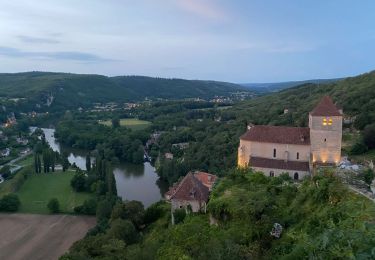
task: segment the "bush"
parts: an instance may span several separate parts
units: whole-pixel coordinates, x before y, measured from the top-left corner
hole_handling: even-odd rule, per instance
[[[183,220],[184,220],[186,216],[186,212],[185,209],[176,209],[173,214],[174,218],[174,223],[177,224],[183,222]]]
[[[0,211],[11,212],[16,212],[21,204],[19,199],[17,195],[13,194],[7,194],[9,195],[5,195],[0,201]]]
[[[95,199],[89,199],[84,201],[83,205],[78,206],[74,208],[74,212],[78,214],[92,215],[96,215],[97,203]]]
[[[362,176],[363,180],[369,185],[371,185],[372,182],[374,178],[374,174],[373,170],[369,169],[365,171]]]
[[[96,211],[96,215],[98,222],[105,219],[109,219],[111,214],[112,209],[112,205],[110,201],[106,200],[103,200],[98,203]]]
[[[119,239],[123,240],[127,243],[125,244],[130,244],[134,243],[138,241],[138,234],[132,222],[128,220],[119,219],[115,219],[111,224],[111,226],[107,233],[111,238]]]
[[[79,172],[80,173],[75,174],[71,181],[71,185],[76,192],[81,192],[86,190],[86,178],[84,174]]]
[[[60,208],[59,201],[55,198],[51,199],[48,203],[47,206],[51,213],[58,213],[60,212]]]
[[[350,152],[351,155],[359,155],[364,153],[367,152],[368,148],[364,143],[360,141],[360,142],[355,143],[351,149]]]
[[[158,206],[158,204],[154,204],[152,205],[146,209],[144,217],[144,224],[149,224],[154,222],[158,219],[163,215],[163,209]]]
[[[371,124],[371,125],[366,126],[363,132],[363,140],[365,145],[370,149],[374,149],[375,147],[375,124]]]

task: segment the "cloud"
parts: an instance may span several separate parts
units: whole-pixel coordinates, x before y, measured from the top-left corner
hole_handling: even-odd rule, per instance
[[[28,43],[48,44],[56,44],[61,42],[57,40],[52,38],[45,38],[33,37],[24,35],[20,35],[16,37],[23,42]]]
[[[226,18],[227,14],[220,8],[216,5],[211,2],[213,1],[192,0],[179,0],[175,2],[179,8],[180,7],[183,10],[190,13],[197,15],[201,17],[206,18],[213,20],[222,20]]]
[[[82,52],[67,52],[63,51],[49,52],[40,52],[24,51],[19,49],[7,47],[0,47],[0,55],[3,56],[17,58],[34,58],[41,59],[62,60],[66,60],[86,62],[101,62],[116,61],[114,60],[105,58],[98,56],[94,54]]]

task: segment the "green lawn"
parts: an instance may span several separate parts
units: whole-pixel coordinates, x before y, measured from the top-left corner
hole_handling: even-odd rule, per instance
[[[151,123],[152,122],[137,119],[135,118],[128,118],[126,119],[120,119],[120,125],[131,129],[134,130],[142,130],[148,127]],[[112,124],[111,120],[106,120],[104,121],[99,121],[99,123],[108,126],[112,126]]]
[[[49,212],[46,205],[50,199],[57,198],[60,204],[60,208],[63,213],[72,213],[74,207],[82,204],[84,200],[88,199],[93,194],[85,193],[78,193],[73,190],[70,184],[70,181],[74,175],[74,172],[64,172],[66,173],[60,172],[45,174],[44,173],[27,175],[29,176],[16,194],[19,196],[21,203],[20,212],[45,214]]]

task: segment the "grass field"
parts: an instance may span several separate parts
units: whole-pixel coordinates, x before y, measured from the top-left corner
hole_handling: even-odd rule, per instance
[[[120,119],[120,125],[131,129],[134,130],[142,130],[148,127],[151,123],[152,122],[137,119],[135,118],[128,118],[126,119]],[[106,120],[104,121],[99,121],[99,123],[108,126],[112,126],[112,124],[111,120]]]
[[[47,206],[48,201],[53,198],[58,198],[60,205],[60,210],[64,213],[72,213],[74,207],[82,204],[84,200],[90,198],[91,194],[87,193],[78,193],[73,190],[70,184],[70,182],[75,172],[57,172],[55,173],[43,174],[45,173],[28,175],[28,177],[22,186],[16,194],[20,197],[21,205],[19,212],[44,214],[49,213]]]

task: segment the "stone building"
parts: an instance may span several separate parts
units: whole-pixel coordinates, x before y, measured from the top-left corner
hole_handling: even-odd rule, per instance
[[[340,162],[341,154],[342,124],[342,110],[338,109],[329,96],[325,96],[320,102],[309,114],[309,127],[289,127],[279,126],[249,125],[246,133],[240,137],[240,144],[238,150],[238,167],[250,167],[257,171],[261,171],[268,176],[277,176],[283,173],[288,173],[293,179],[299,179],[310,174],[315,166],[320,165],[336,165]]]
[[[184,209],[188,212],[189,210],[193,212],[199,212],[201,211],[206,212],[206,207],[209,197],[209,193],[211,190],[213,185],[216,180],[216,176],[208,173],[202,172],[189,172],[181,181],[172,186],[169,190],[165,195],[165,198],[172,203],[172,211],[179,209]]]

